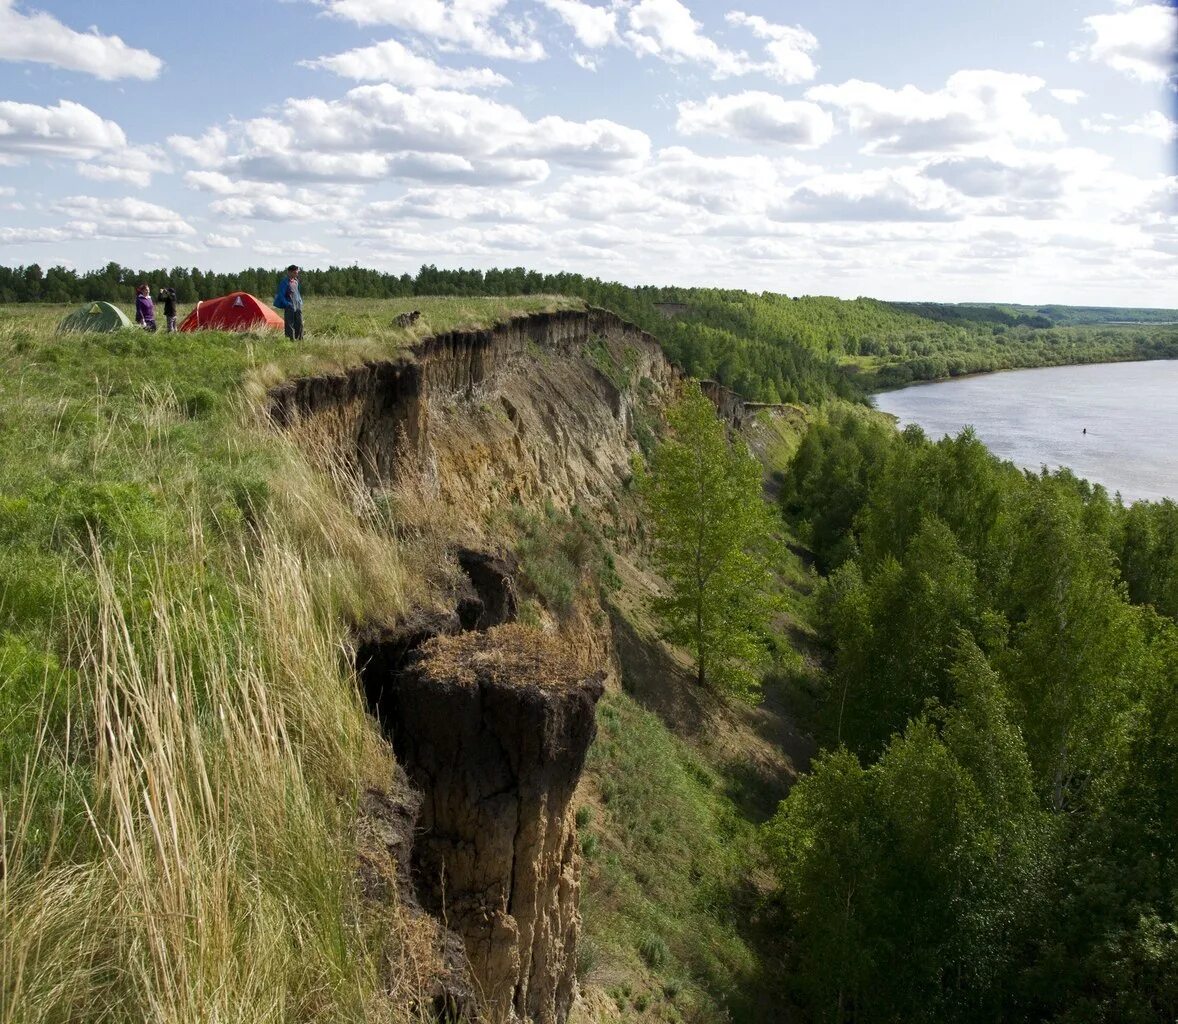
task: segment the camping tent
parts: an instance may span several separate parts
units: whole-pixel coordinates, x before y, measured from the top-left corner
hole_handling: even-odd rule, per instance
[[[130,320],[119,308],[108,302],[96,301],[79,307],[64,318],[57,327],[57,333],[78,332],[109,332],[132,326]]]
[[[283,320],[258,298],[246,292],[235,292],[226,296],[200,302],[179,327],[179,331],[186,332],[206,329],[232,331],[245,331],[283,327]]]

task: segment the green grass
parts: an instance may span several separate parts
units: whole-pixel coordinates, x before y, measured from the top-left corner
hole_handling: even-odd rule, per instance
[[[430,331],[492,324],[507,314],[569,305],[551,298],[363,302],[307,298],[308,341],[296,346],[278,335],[164,334],[54,335],[63,307],[0,307],[0,852],[0,1024],[79,1021],[408,1021],[414,971],[431,953],[412,949],[395,914],[379,928],[361,915],[353,889],[352,820],[360,787],[392,778],[391,755],[364,712],[347,665],[351,622],[393,618],[414,596],[388,512],[329,452],[307,452],[273,431],[262,412],[265,387],[287,377],[393,356]],[[411,331],[390,327],[393,314],[419,307],[424,316]]]
[[[519,584],[525,595],[539,600],[543,606],[560,616],[568,616],[580,594],[595,603],[598,596],[617,588],[618,583],[613,558],[605,546],[599,530],[581,510],[575,507],[570,514],[565,514],[548,505],[541,511],[534,511],[514,504],[506,513],[507,529],[495,532],[507,532],[517,537],[514,547],[519,563]]]
[[[595,978],[609,989],[612,977],[621,977],[665,1019],[724,1020],[726,1009],[740,1016],[757,983],[757,955],[748,943],[748,899],[742,888],[757,855],[755,829],[723,794],[723,781],[693,750],[673,735],[658,718],[625,693],[608,693],[598,706],[598,738],[590,753],[587,771],[600,796],[601,808],[585,822],[582,832],[589,882],[582,900],[587,935],[595,949]]]

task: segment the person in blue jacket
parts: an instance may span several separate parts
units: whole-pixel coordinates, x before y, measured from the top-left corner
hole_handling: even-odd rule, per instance
[[[273,305],[283,311],[285,334],[289,340],[303,340],[303,302],[299,288],[299,267],[293,264],[287,268],[285,277],[280,279]]]

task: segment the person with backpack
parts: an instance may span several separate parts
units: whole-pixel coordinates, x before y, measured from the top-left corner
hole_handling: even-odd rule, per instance
[[[273,305],[284,312],[285,337],[292,340],[303,340],[303,302],[299,287],[299,267],[293,264],[287,268],[286,276],[279,281]]]

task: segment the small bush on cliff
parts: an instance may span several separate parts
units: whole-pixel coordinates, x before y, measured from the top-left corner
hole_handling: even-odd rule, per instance
[[[668,585],[668,592],[653,603],[664,624],[667,638],[689,649],[697,665],[697,681],[728,695],[755,702],[760,691],[759,670],[767,661],[765,638],[773,605],[771,590],[775,523],[761,496],[761,467],[742,441],[731,442],[710,401],[694,385],[669,413],[670,434],[656,447],[647,471],[640,475],[640,488],[649,509],[655,562]]]
[[[652,968],[661,968],[666,964],[669,957],[669,951],[665,941],[659,934],[646,934],[639,943],[639,952],[645,962]]]
[[[548,505],[542,516],[516,505],[511,512],[511,523],[520,535],[516,550],[519,560],[523,586],[549,609],[563,615],[570,611],[581,587],[591,587],[599,591],[616,589],[617,577],[612,556],[607,552],[595,525],[576,507],[567,515]]]

